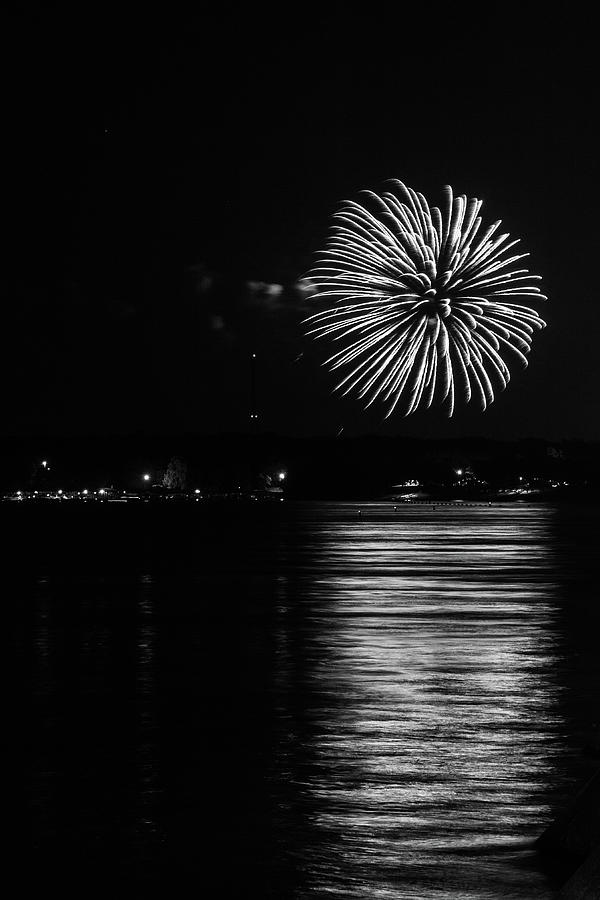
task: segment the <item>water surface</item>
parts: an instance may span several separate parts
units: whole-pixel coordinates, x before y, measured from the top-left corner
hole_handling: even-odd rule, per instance
[[[584,754],[600,674],[591,643],[594,573],[592,512],[541,505],[453,506],[258,503],[217,507],[2,510],[12,527],[6,557],[12,592],[7,606],[17,646],[14,743],[22,796],[16,829],[19,860],[34,879],[70,890],[100,878],[116,884],[196,883],[210,896],[296,898],[551,898],[556,889],[531,844],[594,765]]]

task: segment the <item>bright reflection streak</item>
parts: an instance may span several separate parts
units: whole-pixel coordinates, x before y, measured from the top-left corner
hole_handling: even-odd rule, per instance
[[[368,517],[377,507],[362,507],[362,518],[326,523],[314,587],[315,595],[314,682],[322,702],[316,711],[315,770],[304,790],[320,811],[314,823],[320,831],[319,851],[306,864],[317,895],[422,898],[427,883],[436,897],[467,898],[514,896],[510,889],[527,890],[527,897],[551,897],[528,844],[547,824],[548,808],[545,795],[551,782],[557,730],[554,636],[551,630],[554,594],[547,545],[550,510],[541,507],[524,509],[406,510],[395,520]],[[507,893],[481,893],[481,878],[487,869]],[[339,880],[331,860],[339,859]],[[522,865],[533,867],[524,875]]]

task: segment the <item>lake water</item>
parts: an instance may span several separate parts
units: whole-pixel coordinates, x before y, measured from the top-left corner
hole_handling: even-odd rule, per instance
[[[593,738],[600,674],[596,645],[596,510],[544,505],[448,506],[289,503],[140,507],[116,504],[38,508],[5,503],[1,517],[9,527],[4,556],[9,588],[5,604],[17,654],[8,688],[15,775],[20,791],[14,823],[15,857],[25,883],[60,886],[64,894],[85,896],[95,884],[141,888],[190,884],[210,897],[443,899],[556,897],[556,885],[533,849],[532,843],[598,764],[583,749]]]

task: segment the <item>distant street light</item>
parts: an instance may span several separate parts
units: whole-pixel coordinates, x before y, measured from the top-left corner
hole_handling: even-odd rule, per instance
[[[284,472],[279,472],[278,477],[280,481],[281,481],[285,480],[286,476],[286,473]]]
[[[458,476],[462,476],[463,472],[463,470],[462,469],[458,469],[457,468],[456,473]]]
[[[145,473],[145,474],[142,475],[144,481],[149,481],[151,477],[150,474]]]

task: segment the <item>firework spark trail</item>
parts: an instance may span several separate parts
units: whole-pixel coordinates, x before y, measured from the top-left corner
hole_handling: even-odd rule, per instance
[[[506,233],[496,234],[502,222],[498,220],[480,234],[482,201],[462,195],[455,198],[451,187],[445,186],[443,210],[430,206],[424,196],[394,179],[395,192],[387,191],[380,196],[368,190],[366,206],[349,200],[337,214],[329,242],[307,277],[309,300],[325,301],[326,307],[305,320],[315,338],[327,337],[343,345],[325,363],[333,370],[350,367],[349,373],[335,386],[346,394],[354,392],[369,405],[379,399],[387,404],[387,418],[400,404],[407,416],[423,405],[428,409],[436,398],[445,404],[449,415],[453,414],[457,390],[466,403],[475,398],[484,411],[494,400],[493,382],[504,390],[511,377],[504,355],[511,354],[526,366],[534,331],[546,326],[536,311],[520,303],[525,299],[546,300],[537,284],[541,277],[530,273],[520,262],[530,254],[510,252],[519,242]]]

